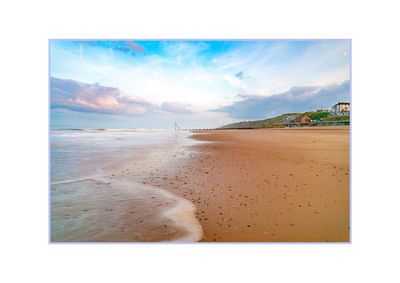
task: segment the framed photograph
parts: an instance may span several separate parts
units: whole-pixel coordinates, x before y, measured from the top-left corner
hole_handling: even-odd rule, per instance
[[[127,39],[115,40],[55,39],[49,41],[50,161],[50,204],[49,237],[51,243],[82,242],[209,242],[351,242],[350,202],[351,57],[351,39],[336,39],[172,40],[143,40]]]

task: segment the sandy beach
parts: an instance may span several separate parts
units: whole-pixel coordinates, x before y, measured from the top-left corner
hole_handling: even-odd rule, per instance
[[[95,155],[89,153],[78,168],[99,168],[99,164],[103,164],[102,169],[92,172],[101,175],[51,184],[51,241],[56,242],[137,242],[160,241],[246,242],[348,242],[350,233],[349,214],[349,184],[350,178],[349,127],[322,127],[318,128],[295,128],[248,130],[220,130],[177,133],[175,137],[168,134],[168,142],[150,145],[132,145],[123,139],[123,146],[104,155],[103,141],[100,146]],[[104,134],[93,133],[95,137],[109,138],[116,134]],[[114,146],[121,138],[118,134],[109,144]],[[128,139],[135,139],[136,134],[122,136]],[[79,146],[79,157],[83,154]]]
[[[195,151],[186,161],[176,163],[174,170],[162,171],[156,176],[144,177],[142,181],[168,190],[177,195],[193,202],[196,207],[196,216],[202,226],[204,235],[201,241],[210,242],[348,242],[350,233],[350,135],[350,127],[321,127],[319,128],[299,128],[244,130],[220,130],[195,132],[191,138],[208,142],[193,146]]]

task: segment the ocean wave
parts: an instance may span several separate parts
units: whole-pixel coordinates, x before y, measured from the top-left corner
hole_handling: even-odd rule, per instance
[[[177,204],[176,206],[165,211],[163,214],[164,217],[173,221],[177,226],[182,228],[188,232],[188,234],[184,236],[170,241],[175,242],[196,242],[200,240],[203,236],[203,231],[201,226],[195,215],[196,208],[194,204],[188,200],[174,195],[162,189],[162,193],[166,195],[170,198],[173,198],[177,199]]]

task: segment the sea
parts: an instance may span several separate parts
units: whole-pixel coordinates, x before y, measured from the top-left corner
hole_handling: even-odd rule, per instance
[[[188,137],[192,134],[188,131],[176,131],[172,129],[139,129],[51,129],[50,134],[50,242],[197,242],[203,237],[202,229],[195,216],[195,207],[190,201],[177,196],[163,188],[151,186],[142,181],[147,176],[157,176],[158,172],[173,169],[177,162],[187,161],[193,153],[193,146],[198,142]]]

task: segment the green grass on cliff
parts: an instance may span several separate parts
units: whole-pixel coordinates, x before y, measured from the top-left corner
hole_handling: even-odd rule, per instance
[[[260,128],[271,127],[275,125],[283,123],[282,122],[285,117],[294,115],[297,116],[303,114],[301,113],[286,113],[279,116],[263,120],[251,121],[245,121],[231,124],[220,127],[221,128]]]
[[[305,115],[307,115],[311,120],[315,120],[318,121],[322,118],[327,118],[327,116],[331,113],[329,112],[306,112]]]

